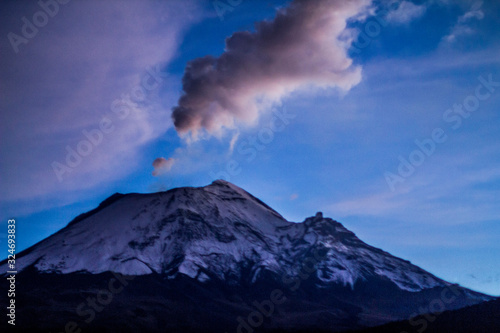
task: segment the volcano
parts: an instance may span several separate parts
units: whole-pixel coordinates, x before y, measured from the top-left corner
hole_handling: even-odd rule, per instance
[[[93,210],[77,217],[61,230],[22,252],[16,258],[17,277],[17,329],[33,332],[223,332],[337,332],[370,327],[430,312],[440,312],[457,309],[487,301],[494,298],[447,282],[406,261],[365,243],[340,223],[317,213],[299,223],[289,221],[259,199],[228,181],[218,180],[205,187],[185,187],[152,194],[114,194]],[[0,275],[9,275],[5,259],[0,265]]]

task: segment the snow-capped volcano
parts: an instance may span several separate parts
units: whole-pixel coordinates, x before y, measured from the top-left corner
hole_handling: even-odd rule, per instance
[[[70,318],[76,322],[81,321],[81,313],[73,310],[97,293],[104,280],[114,281],[113,274],[120,273],[135,279],[107,312],[102,312],[92,324],[97,331],[113,331],[116,320],[124,311],[130,315],[123,320],[124,328],[135,327],[130,331],[173,332],[193,330],[197,332],[228,331],[239,325],[235,319],[253,312],[253,301],[268,298],[271,290],[281,290],[288,302],[261,327],[272,329],[327,329],[331,331],[360,328],[407,318],[412,314],[425,312],[429,305],[445,296],[451,303],[443,303],[443,309],[456,309],[492,298],[446,282],[407,261],[366,244],[339,223],[318,213],[300,223],[290,222],[260,200],[229,182],[218,180],[205,187],[186,187],[153,194],[114,194],[95,209],[76,218],[60,231],[19,254],[15,262],[23,288],[18,291],[25,304],[36,304],[19,310],[28,328],[56,329]],[[6,273],[7,267],[5,260],[0,265],[0,274]],[[137,319],[137,313],[148,314],[148,320]],[[193,323],[192,313],[200,317]]]
[[[300,265],[293,264],[302,262],[313,249],[323,249],[324,257],[317,263],[316,272],[318,279],[325,284],[336,283],[353,286],[357,280],[378,276],[389,280],[402,289],[413,291],[440,286],[446,286],[445,282],[408,262],[365,244],[339,223],[319,213],[301,223],[288,222],[281,215],[253,196],[229,182],[218,180],[208,186],[200,188],[180,188],[161,193],[143,195],[139,194],[120,195],[116,194],[108,199],[96,210],[79,217],[62,230],[31,248],[17,260],[18,271],[33,264],[39,271],[62,273],[80,272],[99,273],[110,271],[133,275],[141,275],[155,273],[171,276],[182,274],[203,281],[210,279],[231,280],[247,279],[254,280],[261,271],[266,270],[282,275],[297,276]],[[3,265],[1,273],[7,269]]]

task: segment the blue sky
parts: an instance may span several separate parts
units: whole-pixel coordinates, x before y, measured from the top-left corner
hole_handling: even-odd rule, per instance
[[[130,1],[126,3],[74,0],[48,9],[53,15],[36,14],[43,10],[36,2],[4,1],[1,6],[0,79],[1,138],[0,247],[5,246],[7,218],[17,219],[19,251],[63,228],[74,216],[91,209],[115,192],[153,192],[179,186],[203,186],[222,176],[264,200],[290,220],[299,222],[319,211],[339,221],[366,242],[404,258],[449,281],[493,295],[500,295],[500,118],[499,3],[495,1],[352,1],[349,6],[326,0],[338,13],[316,27],[298,30],[289,41],[271,29],[256,29],[255,23],[267,20],[271,28],[277,11],[284,13],[291,30],[304,12],[286,10],[301,1],[243,1],[235,6],[221,7],[226,1]],[[230,82],[235,92],[222,100],[204,96],[210,109],[190,108],[191,118],[204,120],[175,126],[170,115],[187,89],[182,84],[187,63],[207,56],[218,65],[209,68],[216,82]],[[37,23],[36,32],[23,27],[26,21]],[[86,155],[67,159],[69,152],[79,150]],[[199,101],[200,95],[189,90],[191,100]],[[230,35],[236,36],[228,47],[225,42]],[[225,110],[223,100],[235,106]],[[255,70],[243,72],[257,63]]]

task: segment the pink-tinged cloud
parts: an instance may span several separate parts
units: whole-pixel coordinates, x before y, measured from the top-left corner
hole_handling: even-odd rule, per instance
[[[47,203],[54,197],[61,198],[60,202],[69,202],[69,192],[97,189],[104,191],[105,186],[128,175],[144,166],[143,146],[162,135],[170,126],[169,114],[164,112],[164,105],[172,105],[177,99],[173,92],[162,93],[163,102],[159,103],[158,91],[172,83],[173,78],[168,77],[164,67],[175,56],[184,32],[202,16],[201,6],[193,0],[179,1],[153,1],[131,0],[124,4],[114,1],[73,1],[60,8],[58,13],[28,43],[19,45],[19,53],[15,53],[6,37],[0,41],[2,64],[0,68],[0,107],[2,111],[0,149],[2,153],[2,171],[9,177],[2,177],[0,200],[11,201],[40,198]],[[35,0],[21,6],[15,2],[6,3],[9,18],[0,25],[0,35],[6,36],[11,31],[21,35],[22,20],[24,14],[31,20],[33,13],[42,10]],[[78,151],[78,145],[90,141],[84,133],[94,133],[90,153],[78,156],[67,150]],[[60,174],[61,182],[52,166],[54,162],[66,167]],[[113,130],[95,134],[103,121]],[[71,154],[73,162],[70,166],[67,161]]]
[[[183,93],[173,110],[172,117],[177,131],[182,135],[191,134],[191,139],[197,139],[200,130],[205,130],[211,134],[219,133],[224,127],[231,128],[240,123],[252,124],[256,122],[265,105],[278,101],[295,90],[306,87],[335,88],[346,91],[361,81],[361,68],[354,65],[346,53],[351,41],[339,41],[346,28],[346,20],[364,13],[371,1],[367,0],[317,0],[295,0],[287,8],[281,9],[273,20],[257,22],[255,32],[244,31],[236,32],[226,40],[225,52],[219,57],[207,56],[190,61],[187,65],[183,79]]]
[[[171,169],[175,162],[175,158],[170,158],[166,159],[162,157],[159,157],[154,160],[152,164],[154,168],[153,172],[152,173],[153,176],[159,176],[166,173],[171,170]]]

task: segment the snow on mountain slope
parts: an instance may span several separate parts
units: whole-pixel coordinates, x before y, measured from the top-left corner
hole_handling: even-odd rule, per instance
[[[410,263],[364,243],[339,223],[323,216],[319,213],[301,223],[288,222],[278,213],[258,199],[233,184],[218,179],[209,186],[198,188],[179,188],[155,194],[117,194],[107,199],[96,209],[77,218],[60,231],[21,253],[17,260],[18,272],[33,264],[39,271],[62,273],[81,272],[97,273],[112,271],[130,275],[163,274],[169,277],[183,274],[202,281],[213,279],[236,283],[242,279],[253,281],[265,270],[281,275],[296,276],[312,249],[322,249],[326,254],[316,265],[315,273],[323,285],[338,284],[354,286],[356,282],[376,277],[391,281],[402,290],[417,291],[438,286],[447,286],[446,282]],[[8,271],[4,261],[0,267],[0,275]]]

